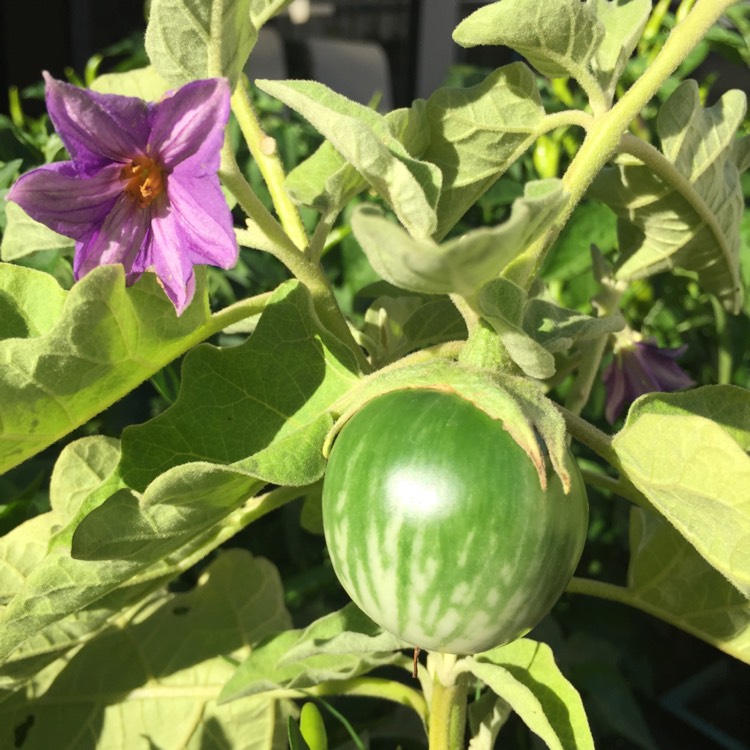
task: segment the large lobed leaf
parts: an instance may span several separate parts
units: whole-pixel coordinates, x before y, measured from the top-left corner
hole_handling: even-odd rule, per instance
[[[48,552],[49,540],[58,529],[71,521],[84,500],[115,468],[119,459],[119,446],[117,441],[97,436],[72,442],[65,447],[55,465],[50,484],[51,511],[40,515],[16,527],[0,539],[0,612],[22,589],[25,581],[44,559]],[[109,618],[117,614],[117,610],[106,605],[81,612],[49,627],[46,631],[35,634],[0,669],[0,690],[7,690],[33,677],[106,623]]]
[[[324,470],[322,443],[331,426],[328,406],[350,387],[356,376],[320,342],[326,336],[312,319],[309,293],[294,281],[278,289],[248,345],[224,352],[232,363],[221,374],[226,388],[214,388],[217,398],[225,397],[223,408],[216,402],[214,413],[188,425],[178,422],[185,408],[199,408],[191,395],[191,381],[213,380],[215,364],[223,365],[220,351],[207,367],[199,363],[186,369],[183,393],[172,411],[155,420],[153,431],[146,425],[138,429],[118,465],[86,493],[72,520],[62,519],[55,539],[43,546],[41,556],[20,579],[0,616],[0,660],[8,658],[32,638],[41,637],[82,610],[103,610],[103,619],[116,610],[130,605],[150,590],[202,557],[267,510],[263,499],[251,497],[267,484],[302,486],[319,480]],[[157,457],[166,471],[151,463],[142,471],[133,471],[133,481],[146,485],[142,495],[133,491],[122,480],[145,454],[151,453],[155,435],[167,451]],[[245,445],[225,440],[220,430],[236,409],[243,422]],[[208,451],[209,460],[193,461],[197,449]],[[175,418],[183,433],[165,427]],[[244,388],[246,404],[237,396]],[[196,362],[201,363],[201,352],[195,351]]]
[[[175,404],[162,414],[144,424],[126,428],[123,433],[122,475],[130,487],[141,489],[169,468],[192,461],[207,461],[225,464],[242,461],[314,422],[334,400],[357,382],[357,366],[352,354],[318,324],[309,294],[303,285],[291,281],[278,288],[269,302],[253,335],[242,345],[224,350],[206,344],[193,350],[186,356],[183,366],[183,385]]]
[[[626,601],[687,631],[750,665],[750,601],[737,590],[699,555],[691,544],[656,514],[636,508],[631,510],[630,531],[630,558]]]
[[[21,736],[24,750],[107,748],[127,750],[140,746],[202,749],[208,747],[241,747],[250,750],[281,750],[284,746],[284,710],[267,697],[253,698],[218,706],[217,695],[233,671],[232,660],[244,659],[253,644],[272,632],[290,626],[290,619],[283,602],[283,588],[277,572],[269,562],[234,549],[219,556],[203,574],[196,588],[183,594],[158,594],[133,617],[97,635],[73,655],[48,685],[38,679],[0,704],[0,747],[17,747]]]
[[[426,112],[430,133],[429,144],[421,157],[438,166],[442,174],[442,188],[438,205],[438,224],[434,237],[440,240],[474,203],[532,143],[545,115],[535,77],[523,63],[514,63],[497,69],[476,86],[465,88],[439,88],[427,101]]]
[[[178,319],[173,306],[152,274],[147,274],[133,286],[126,289],[122,266],[99,266],[66,293],[59,289],[49,275],[13,265],[0,264],[0,336],[0,403],[4,404],[0,418],[0,473],[22,462],[92,418],[196,343],[196,333],[209,316],[201,275],[195,300]]]
[[[745,205],[739,176],[750,164],[750,138],[736,139],[746,111],[746,95],[738,90],[728,91],[713,107],[701,107],[698,86],[694,81],[685,81],[673,92],[660,111],[656,125],[664,155],[681,176],[681,185],[658,176],[650,167],[629,156],[622,157],[617,166],[603,170],[592,184],[592,194],[613,209],[619,216],[620,249],[625,259],[617,270],[617,277],[626,280],[641,278],[677,267],[695,272],[704,288],[717,296],[730,311],[739,313],[743,300],[739,270],[740,238],[738,230]]]
[[[522,55],[543,74],[554,77],[570,75],[579,79],[586,77],[588,65],[604,37],[605,30],[591,5],[580,0],[502,0],[482,7],[463,20],[454,31],[453,38],[459,44],[465,47],[490,44],[508,46]]]
[[[746,597],[750,597],[750,458],[750,391],[732,386],[705,386],[688,392],[671,394],[650,394],[637,400],[629,412],[625,425],[612,442],[624,474],[648,499],[657,511],[672,524],[706,561],[718,571]]]
[[[192,80],[220,76],[227,77],[234,88],[257,38],[257,31],[251,20],[251,0],[151,0],[145,40],[146,50],[157,73],[172,85],[180,86]],[[274,4],[253,0],[252,11],[260,19],[267,10],[262,6]],[[211,23],[217,12],[220,23]]]

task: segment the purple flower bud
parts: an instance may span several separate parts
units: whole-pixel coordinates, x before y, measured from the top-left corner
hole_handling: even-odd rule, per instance
[[[615,346],[613,359],[602,374],[607,394],[605,416],[608,422],[612,425],[620,414],[641,395],[653,392],[675,391],[694,386],[695,382],[685,373],[675,360],[684,354],[686,346],[670,349],[661,349],[654,343],[641,340],[639,335],[627,330],[619,335]]]
[[[61,234],[75,239],[74,275],[77,280],[99,265],[122,263],[129,285],[148,270],[153,270],[180,315],[194,295],[194,264],[210,264],[229,269],[236,263],[238,251],[231,214],[217,177],[225,128],[229,114],[230,87],[224,78],[193,81],[154,104],[136,98],[98,93],[55,80],[45,73],[47,110],[73,160],[46,165],[22,175],[6,197],[17,203],[33,218]]]

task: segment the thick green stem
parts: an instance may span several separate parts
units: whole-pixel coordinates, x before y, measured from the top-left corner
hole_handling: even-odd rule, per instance
[[[580,110],[570,109],[546,115],[541,121],[540,125],[536,128],[535,134],[539,136],[552,130],[563,127],[577,126],[587,130],[592,126],[595,121],[591,114]]]
[[[268,252],[281,261],[296,278],[307,287],[312,296],[315,309],[322,324],[348,346],[356,358],[361,369],[365,372],[369,371],[370,366],[360,348],[354,340],[325,274],[320,264],[298,249],[275,219],[262,205],[240,171],[229,146],[226,142],[222,154],[222,167],[220,175],[225,185],[235,196],[243,209],[253,218],[255,228],[262,240],[260,249]]]
[[[254,228],[263,238],[262,249],[272,253],[278,258],[282,253],[293,261],[294,256],[301,255],[299,250],[290,239],[279,223],[264,206],[251,187],[240,170],[229,142],[225,140],[221,155],[221,166],[219,175],[226,188],[234,195],[240,206],[250,219]],[[285,258],[279,258],[287,265]]]
[[[232,96],[232,108],[252,156],[258,165],[264,179],[281,222],[287,234],[299,250],[305,249],[308,243],[307,235],[298,210],[291,200],[284,187],[286,175],[277,152],[275,140],[266,135],[261,128],[257,115],[248,94],[245,82],[240,80]]]
[[[586,484],[614,494],[629,501],[642,508],[653,511],[654,509],[652,505],[645,496],[641,493],[630,483],[622,479],[618,479],[596,472],[582,470],[583,477]]]
[[[433,684],[430,706],[429,733],[429,750],[463,750],[466,722],[467,690],[465,675],[458,675],[455,682],[450,685],[443,685],[436,674]]]
[[[620,470],[621,466],[616,453],[612,446],[612,438],[579,416],[558,405],[557,407],[565,421],[568,432],[580,442],[588,447],[616,469]]]
[[[735,0],[700,0],[683,21],[674,28],[670,36],[652,63],[638,80],[611,109],[603,113],[597,113],[580,148],[562,179],[568,198],[555,223],[513,263],[507,274],[508,278],[528,289],[541,268],[547,253],[596,175],[617,150],[623,134],[663,84]]]
[[[393,702],[407,707],[415,711],[426,726],[428,711],[425,699],[421,692],[399,682],[382,678],[365,676],[345,680],[323,683],[308,690],[309,694],[317,696],[343,695],[376,698]]]
[[[336,220],[338,216],[338,212],[333,211],[321,215],[310,242],[308,250],[308,255],[312,261],[317,262],[322,258],[323,252]]]
[[[711,301],[714,313],[718,347],[717,376],[717,381],[719,385],[731,384],[733,366],[733,358],[731,348],[731,338],[729,334],[728,326],[727,313],[717,298],[712,296]]]
[[[235,323],[258,314],[262,312],[272,296],[272,292],[268,292],[249,298],[241,300],[227,307],[212,315],[202,329],[205,334],[205,339]]]
[[[714,637],[706,630],[695,626],[685,618],[680,618],[678,614],[661,608],[639,596],[639,591],[605,582],[582,578],[573,577],[566,588],[567,593],[587,595],[623,604],[632,607],[668,623],[700,639],[733,656],[738,657],[737,652],[732,649],[733,642],[730,638]]]

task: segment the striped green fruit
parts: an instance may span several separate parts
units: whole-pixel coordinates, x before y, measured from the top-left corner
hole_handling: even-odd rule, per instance
[[[332,447],[323,488],[323,521],[327,545],[336,575],[355,603],[384,629],[423,649],[457,654],[476,653],[517,639],[537,624],[557,601],[578,563],[586,537],[588,510],[585,486],[571,456],[571,488],[567,496],[557,475],[551,472],[545,492],[530,458],[498,421],[458,395],[428,389],[394,391],[371,400],[345,424]]]

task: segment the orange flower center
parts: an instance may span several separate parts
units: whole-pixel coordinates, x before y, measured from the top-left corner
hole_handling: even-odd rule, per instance
[[[120,178],[126,182],[125,189],[126,194],[137,200],[141,208],[148,207],[157,196],[164,192],[164,181],[161,169],[152,158],[144,156],[138,156],[127,165],[123,167],[120,173]]]

